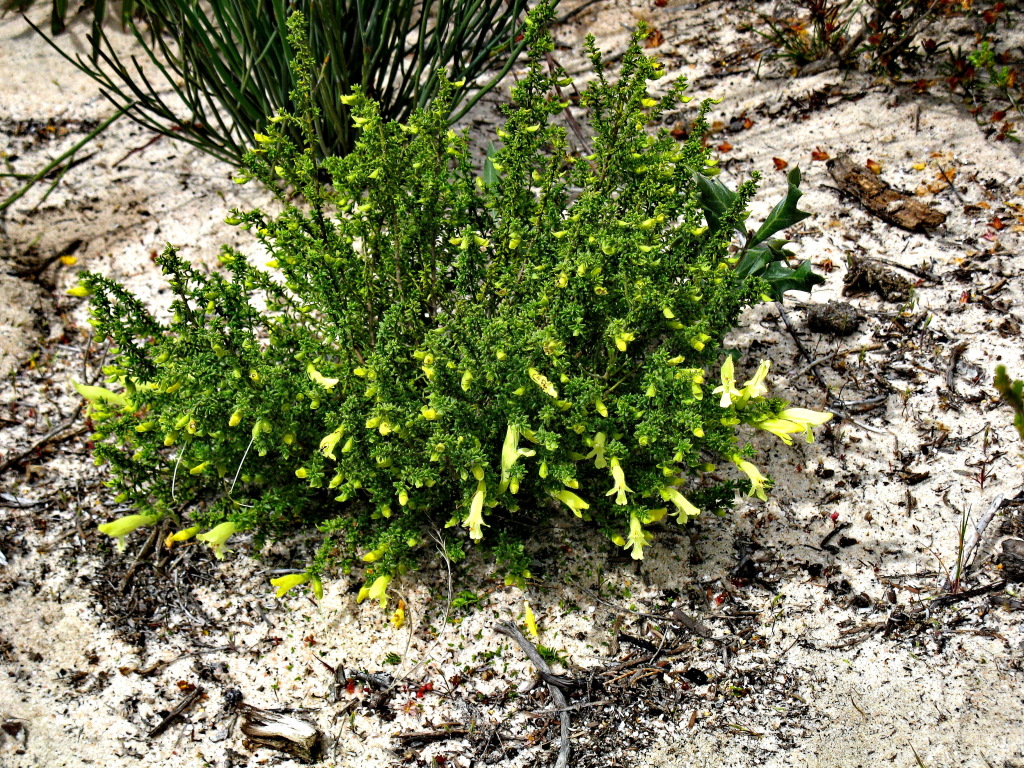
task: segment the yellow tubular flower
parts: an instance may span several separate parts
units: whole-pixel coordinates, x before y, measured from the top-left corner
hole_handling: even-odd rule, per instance
[[[767,394],[768,389],[765,383],[771,364],[770,360],[764,360],[760,364],[753,377],[745,383],[742,391],[744,404],[751,399],[761,397]]]
[[[679,490],[672,486],[668,486],[660,490],[660,494],[664,500],[671,502],[676,508],[677,521],[681,524],[685,524],[689,519],[698,516],[701,510],[691,503]]]
[[[318,371],[312,363],[308,363],[306,370],[307,374],[311,380],[328,390],[332,389],[341,379],[326,377]]]
[[[72,384],[81,396],[90,402],[91,405],[95,406],[102,403],[106,403],[123,408],[131,406],[124,394],[112,392],[102,387],[81,384],[72,380]]]
[[[777,436],[788,445],[792,444],[792,434],[805,433],[808,444],[813,442],[812,426],[819,426],[830,420],[834,414],[826,412],[817,412],[800,408],[788,408],[772,417],[758,422],[754,425]]]
[[[558,391],[548,378],[543,375],[535,368],[529,368],[528,373],[532,381],[543,391],[551,397],[558,398]]]
[[[576,516],[582,518],[582,511],[590,508],[590,505],[580,497],[568,490],[552,491],[550,495],[557,500],[562,502],[572,510]]]
[[[479,481],[477,491],[472,498],[469,515],[462,525],[470,529],[470,538],[474,540],[478,540],[483,539],[482,526],[486,525],[483,521],[483,509],[486,493],[486,485],[483,481]]]
[[[200,526],[197,525],[174,533],[167,536],[164,541],[164,545],[169,549],[173,546],[173,543],[189,540],[199,532]]]
[[[139,527],[151,525],[158,521],[159,517],[139,514],[126,516],[98,526],[98,530],[102,533],[115,538],[118,551],[123,552],[126,546],[125,537]]]
[[[624,548],[628,549],[632,549],[631,555],[634,560],[644,560],[643,547],[650,545],[653,539],[652,535],[644,531],[642,522],[636,514],[631,514],[630,521],[630,529],[628,537],[626,538]]]
[[[338,443],[344,434],[344,426],[340,426],[335,431],[329,434],[322,439],[319,444],[319,449],[324,456],[336,461],[335,449]]]
[[[727,356],[721,367],[721,380],[722,384],[714,389],[712,393],[722,395],[720,403],[720,408],[727,408],[731,406],[733,402],[733,398],[741,398],[741,393],[736,387],[734,367],[734,363],[731,356]]]
[[[812,444],[813,440],[812,426],[819,426],[825,424],[833,418],[833,414],[829,412],[818,412],[802,408],[786,408],[777,415],[779,419],[785,420],[802,426],[805,432],[807,442]]]
[[[215,557],[219,560],[223,560],[226,554],[232,551],[225,546],[226,540],[238,530],[237,525],[233,522],[226,522],[218,525],[206,533],[197,535],[196,539],[207,543],[213,549]]]
[[[539,631],[535,616],[529,603],[530,602],[524,600],[524,620],[527,628],[531,636],[535,639],[539,639]]]
[[[618,505],[627,505],[627,499],[626,492],[633,492],[626,484],[623,470],[617,457],[610,460],[611,473],[615,482],[614,487],[605,494],[608,495],[616,495],[615,503]]]
[[[594,435],[591,452],[586,455],[585,459],[595,458],[595,468],[601,469],[608,466],[604,456],[607,440],[607,436],[605,432],[599,432]]]
[[[405,608],[405,604],[404,600],[400,600],[397,608],[390,620],[391,623],[395,629],[400,629],[405,623],[406,619]]]
[[[281,598],[290,590],[295,587],[309,582],[311,578],[309,574],[303,573],[289,574],[270,580],[270,584],[277,587],[276,597]]]
[[[378,577],[368,589],[365,596],[374,599],[378,600],[381,608],[386,608],[388,600],[386,590],[392,579],[392,575],[383,575]],[[360,595],[363,595],[361,590]]]
[[[736,465],[751,481],[751,488],[747,495],[755,496],[763,501],[767,500],[765,486],[767,479],[761,474],[756,466],[750,462],[745,460],[738,456],[734,456],[732,460]]]
[[[517,428],[509,423],[507,430],[501,454],[501,479],[499,487],[499,493],[503,493],[510,485],[510,471],[521,454],[518,448],[518,444],[520,433]]]

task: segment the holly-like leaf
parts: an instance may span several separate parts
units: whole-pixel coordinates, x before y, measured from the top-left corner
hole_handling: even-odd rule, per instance
[[[700,205],[710,230],[717,231],[721,226],[721,219],[737,200],[737,194],[727,187],[718,179],[705,177],[701,174],[695,174],[695,179],[698,187],[700,198]]]
[[[812,271],[810,261],[804,261],[795,269],[789,266],[787,260],[793,255],[783,247],[790,241],[776,239],[758,247],[747,250],[734,268],[740,277],[760,277],[769,283],[771,296],[777,301],[781,301],[785,292],[792,290],[809,291],[816,285],[824,282],[824,278]]]
[[[778,203],[748,243],[748,248],[758,245],[773,235],[805,219],[811,215],[807,212],[798,209],[798,202],[803,193],[799,188],[801,177],[799,167],[795,167],[787,176],[788,186],[786,197]]]
[[[825,282],[824,277],[812,271],[810,260],[803,260],[795,270],[783,262],[772,262],[761,276],[769,283],[771,296],[777,301],[782,301],[784,293],[793,290],[810,292],[814,286]]]

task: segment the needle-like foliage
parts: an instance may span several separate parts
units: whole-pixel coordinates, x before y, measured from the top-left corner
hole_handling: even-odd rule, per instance
[[[346,97],[359,132],[353,153],[319,160],[316,145],[317,107],[310,96],[315,64],[302,49],[301,25],[292,18],[297,112],[276,114],[248,154],[244,177],[280,191],[280,214],[234,211],[230,222],[250,231],[272,257],[267,272],[233,249],[223,249],[224,274],[206,274],[168,248],[159,260],[175,296],[170,323],[159,322],[125,289],[98,274],[84,274],[76,295],[91,295],[92,321],[100,336],[114,339],[117,362],[107,373],[127,391],[87,390],[98,427],[96,457],[112,466],[114,485],[140,512],[110,534],[188,510],[180,539],[213,525],[204,538],[220,555],[230,533],[248,529],[263,539],[317,526],[325,542],[306,573],[313,585],[328,566],[369,564],[365,595],[385,601],[389,579],[432,551],[425,534],[433,527],[453,527],[449,554],[457,555],[466,540],[494,546],[499,565],[513,582],[529,575],[520,536],[556,512],[583,518],[639,559],[652,538],[646,527],[671,515],[681,524],[700,512],[727,509],[737,487],[763,498],[768,482],[753,465],[736,426],[754,424],[786,440],[829,418],[767,397],[767,362],[740,388],[721,345],[742,309],[793,288],[808,290],[816,276],[785,266],[786,252],[768,237],[807,215],[796,208],[798,176],[763,226],[748,234],[744,225],[754,180],[733,192],[713,179],[715,163],[701,142],[709,101],[700,110],[690,139],[680,146],[666,131],[650,136],[644,126],[676,106],[686,84],[677,80],[660,99],[649,96],[647,83],[664,75],[663,66],[643,55],[644,30],[637,31],[613,82],[591,39],[588,48],[597,76],[582,95],[594,132],[593,155],[574,158],[554,118],[568,106],[552,94],[569,79],[548,69],[550,4],[541,4],[528,20],[529,70],[515,87],[487,174],[477,175],[466,137],[447,128],[457,85],[439,74],[438,98],[404,122],[387,121],[362,87]],[[715,466],[734,465],[742,483]]]
[[[386,119],[404,120],[431,100],[439,88],[438,69],[443,68],[479,87],[467,99],[458,91],[451,100],[454,121],[508,71],[523,45],[516,41],[527,0],[324,0],[210,0],[136,0],[120,22],[133,33],[142,52],[140,56],[120,54],[109,38],[98,3],[89,56],[72,55],[51,39],[56,50],[100,85],[105,96],[134,120],[152,130],[189,143],[231,164],[240,165],[253,132],[258,131],[267,115],[294,108],[289,96],[296,86],[287,26],[288,14],[300,10],[309,22],[303,42],[314,58],[313,101],[317,104],[316,151],[322,157],[349,152],[355,139],[349,110],[338,98],[357,86],[379,103]],[[474,82],[494,63],[501,65],[485,82]]]

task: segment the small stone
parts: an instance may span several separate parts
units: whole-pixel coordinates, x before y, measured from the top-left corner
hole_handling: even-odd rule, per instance
[[[847,302],[830,301],[824,304],[811,305],[807,314],[807,326],[812,332],[843,336],[847,336],[858,330],[862,317],[856,308]]]
[[[996,560],[1002,567],[1006,581],[1016,583],[1024,582],[1024,539],[1008,539],[1002,542],[1002,551]]]

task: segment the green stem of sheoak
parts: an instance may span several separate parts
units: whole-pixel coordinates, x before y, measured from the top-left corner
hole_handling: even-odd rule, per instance
[[[0,203],[0,212],[2,212],[19,200],[39,182],[59,167],[66,161],[70,161],[83,147],[102,133],[114,122],[122,116],[134,106],[134,103],[119,108],[115,113],[67,151],[52,161],[31,177],[29,181],[17,191],[5,200]],[[50,187],[43,199],[53,190],[63,177],[66,167]]]

